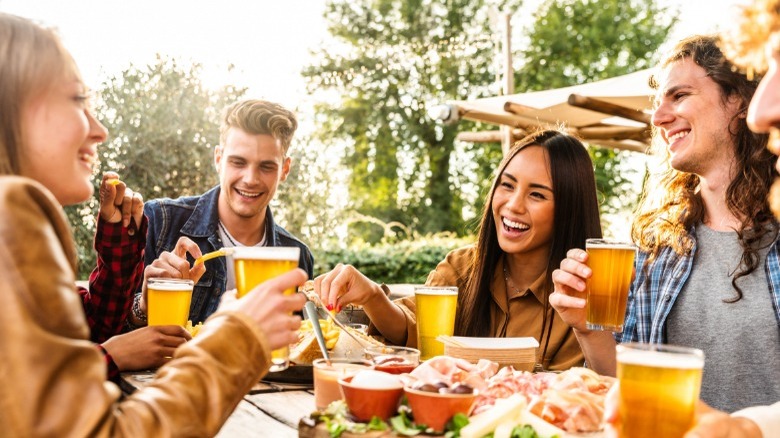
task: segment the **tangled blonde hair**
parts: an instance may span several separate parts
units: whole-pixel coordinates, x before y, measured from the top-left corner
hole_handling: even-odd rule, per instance
[[[295,114],[278,104],[263,100],[249,99],[236,102],[228,106],[223,110],[220,131],[220,142],[224,146],[228,130],[232,128],[238,128],[250,134],[262,134],[269,135],[280,142],[286,156],[298,125]]]
[[[724,35],[723,42],[724,53],[729,57],[734,64],[747,71],[748,76],[765,72],[767,68],[766,53],[764,49],[773,34],[780,32],[780,0],[754,0],[752,5],[743,6],[741,16],[736,27],[730,32]]]
[[[42,27],[27,19],[6,13],[0,13],[0,116],[0,175],[19,174],[24,147],[23,143],[22,110],[34,99],[48,92],[58,78],[66,74],[73,74],[80,81],[80,75],[73,59],[67,50],[63,47],[59,38],[53,30]]]

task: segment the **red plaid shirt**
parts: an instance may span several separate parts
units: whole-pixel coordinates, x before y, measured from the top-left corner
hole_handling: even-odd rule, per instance
[[[99,218],[94,243],[94,247],[98,255],[97,266],[89,277],[89,290],[79,286],[79,292],[83,300],[83,305],[91,334],[91,340],[96,343],[101,343],[113,336],[121,333],[132,306],[134,293],[138,288],[143,278],[144,258],[148,220],[144,216],[139,230],[131,237],[121,223],[108,223]],[[105,354],[110,378],[115,377],[118,371],[110,355]]]

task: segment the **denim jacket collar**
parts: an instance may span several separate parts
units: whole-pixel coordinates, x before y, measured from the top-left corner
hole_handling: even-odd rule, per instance
[[[220,191],[220,186],[218,185],[201,195],[194,209],[192,214],[181,229],[181,233],[189,237],[194,237],[199,238],[217,236],[217,231],[219,219],[218,210],[218,202]],[[277,246],[277,238],[274,225],[275,224],[270,207],[266,207],[265,226],[266,246]]]

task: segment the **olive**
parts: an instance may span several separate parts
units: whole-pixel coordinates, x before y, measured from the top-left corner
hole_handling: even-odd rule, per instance
[[[448,383],[447,383],[443,381],[437,381],[432,384],[437,388],[440,389],[445,388],[443,389],[448,389],[449,387]]]
[[[473,393],[473,389],[470,385],[457,383],[451,387],[449,391],[450,393],[455,394],[471,394]]]
[[[428,383],[417,382],[413,387],[413,389],[426,392],[433,392],[435,393],[439,391],[439,388],[432,384]]]

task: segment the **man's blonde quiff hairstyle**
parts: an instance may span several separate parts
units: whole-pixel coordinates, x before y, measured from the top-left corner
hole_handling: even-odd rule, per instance
[[[220,128],[220,143],[224,146],[228,130],[232,128],[238,128],[250,134],[256,135],[261,134],[270,135],[281,143],[286,156],[298,125],[295,114],[278,104],[262,100],[251,99],[239,101],[230,105],[223,110]]]
[[[0,70],[0,145],[0,175],[19,174],[21,170],[21,160],[23,152],[22,111],[34,99],[48,92],[58,78],[70,73],[80,80],[78,70],[71,56],[61,43],[54,30],[41,27],[30,20],[9,14],[0,12]]]

